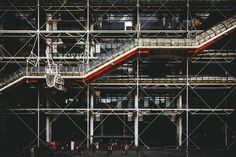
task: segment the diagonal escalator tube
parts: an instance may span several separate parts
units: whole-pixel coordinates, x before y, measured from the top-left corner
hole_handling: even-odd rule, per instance
[[[64,78],[68,78],[72,77],[76,78],[83,79],[92,75],[103,68],[110,65],[114,62],[131,53],[140,49],[179,49],[194,50],[194,52],[199,52],[203,50],[215,42],[224,37],[224,35],[235,31],[236,27],[236,14],[230,18],[219,23],[207,30],[199,34],[192,38],[157,38],[153,39],[147,38],[136,39],[126,43],[106,53],[100,55],[97,59],[92,61],[87,64],[82,64],[78,66],[74,67],[58,67],[58,73]],[[33,78],[45,78],[46,73],[48,69],[45,67],[26,67],[28,68],[23,68],[4,78],[0,80],[0,92],[18,83],[24,79]]]

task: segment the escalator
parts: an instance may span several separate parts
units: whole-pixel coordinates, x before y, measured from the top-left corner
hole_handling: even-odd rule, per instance
[[[200,34],[196,35],[195,37],[189,38],[160,38],[152,39],[146,38],[136,39],[125,44],[102,55],[98,58],[87,64],[74,67],[57,67],[58,74],[64,79],[76,79],[78,83],[88,83],[100,77],[109,72],[136,55],[145,55],[149,54],[151,49],[182,49],[191,55],[198,53],[202,51],[225,36],[235,31],[236,27],[236,14],[234,16],[214,26]],[[42,79],[46,78],[47,71],[48,71],[47,67],[28,67],[19,70],[5,78],[0,81],[0,92],[12,86],[17,84],[25,79]]]

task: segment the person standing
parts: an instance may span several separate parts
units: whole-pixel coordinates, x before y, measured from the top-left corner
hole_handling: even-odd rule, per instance
[[[139,146],[136,146],[136,153],[139,157],[140,155],[140,150]]]

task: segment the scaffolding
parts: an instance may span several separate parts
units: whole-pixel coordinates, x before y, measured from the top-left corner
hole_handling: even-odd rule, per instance
[[[147,147],[170,146],[184,151],[188,157],[191,149],[204,149],[204,139],[209,137],[209,141],[217,141],[215,145],[211,143],[213,147],[228,149],[235,147],[236,137],[235,125],[232,120],[235,116],[235,96],[236,74],[234,69],[235,61],[235,32],[236,27],[235,2],[231,0],[194,0],[168,0],[164,1],[130,0],[121,1],[105,0],[98,1],[92,0],[77,1],[71,0],[57,0],[47,1],[39,0],[34,2],[28,1],[20,2],[0,1],[0,107],[1,123],[7,126],[7,117],[14,115],[30,132],[28,143],[24,145],[24,149],[28,149],[35,144],[39,147],[63,137],[62,124],[68,125],[74,132],[73,136],[62,140],[66,141],[78,137],[79,144],[89,148],[96,142],[107,144],[111,141],[118,141],[123,144],[127,143],[131,146],[143,146]],[[210,122],[209,126],[216,126],[215,133],[211,128],[204,130],[203,127]],[[156,136],[154,130],[158,130],[158,123],[163,131],[156,131],[161,134]],[[115,130],[109,127],[120,127]],[[13,20],[17,24],[12,24]]]

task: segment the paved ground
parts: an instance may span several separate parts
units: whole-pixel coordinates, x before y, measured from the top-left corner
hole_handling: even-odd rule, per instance
[[[45,151],[38,153],[35,154],[34,157],[184,157],[186,156],[184,151],[172,150],[143,150],[145,151],[140,151],[139,155],[134,151],[128,151],[127,155],[124,151],[113,151],[112,154],[108,155],[106,151],[99,151],[95,152],[89,151],[82,152],[80,155],[78,151],[70,151],[56,152],[50,153]],[[234,152],[230,151],[210,150],[212,151],[190,151],[189,156],[190,157],[236,157],[236,149]],[[9,153],[1,153],[3,151],[0,151],[0,156],[1,157],[33,157],[30,153],[30,152],[22,154],[23,153],[16,155],[18,154],[11,151],[6,151]]]
[[[122,151],[113,151],[111,155],[108,155],[106,151],[92,152],[85,152],[80,155],[76,152],[65,152],[55,153],[54,152],[53,157],[110,157],[108,156],[113,157],[148,157],[183,157],[185,156],[185,152],[183,151],[177,151],[171,150],[167,151],[162,150],[159,150],[155,151],[140,151],[140,152],[139,156],[135,151],[130,151],[126,154]],[[236,152],[220,151],[190,151],[189,156],[190,157],[236,157]]]

